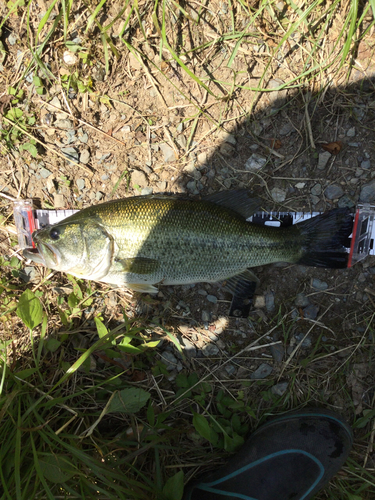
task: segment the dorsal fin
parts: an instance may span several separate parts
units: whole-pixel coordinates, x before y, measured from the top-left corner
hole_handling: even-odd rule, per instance
[[[241,215],[246,219],[252,215],[259,210],[260,206],[260,199],[252,197],[250,192],[244,189],[240,190],[223,191],[206,196],[202,199],[223,206],[236,212]]]

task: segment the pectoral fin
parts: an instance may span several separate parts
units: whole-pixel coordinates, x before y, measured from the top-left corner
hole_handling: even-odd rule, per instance
[[[133,258],[115,259],[116,264],[121,266],[121,268],[124,272],[142,275],[152,275],[158,270],[159,266],[159,262],[154,259],[142,257],[135,257]]]
[[[154,294],[158,292],[158,289],[154,286],[146,283],[142,284],[126,283],[126,286],[131,289],[137,292],[142,293],[147,293]]]

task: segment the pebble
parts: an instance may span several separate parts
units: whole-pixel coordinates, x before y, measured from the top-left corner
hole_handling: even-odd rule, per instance
[[[303,189],[305,187],[306,183],[302,182],[297,183],[295,186],[297,189]]]
[[[371,168],[371,164],[370,160],[366,159],[368,160],[363,160],[360,165],[362,169],[369,169]]]
[[[265,295],[265,303],[266,309],[268,312],[272,312],[273,311],[275,307],[274,294],[273,292],[267,292]]]
[[[64,198],[62,194],[56,194],[58,193],[54,194],[54,208],[62,208],[66,205],[65,204]]]
[[[322,291],[326,290],[328,288],[328,284],[327,283],[316,278],[313,278],[311,282],[311,286],[317,290]]]
[[[287,193],[288,192],[284,189],[278,188],[276,187],[272,189],[271,192],[272,199],[276,202],[280,203],[285,201]]]
[[[99,191],[97,193],[96,191],[95,197],[96,201],[100,201],[103,197],[103,193]]]
[[[310,198],[313,205],[317,205],[320,201],[320,198],[318,196],[312,195],[311,194]]]
[[[165,351],[161,353],[161,360],[164,365],[165,365],[167,370],[170,371],[174,370],[177,366],[178,361],[174,354],[168,351]]]
[[[236,139],[234,135],[221,130],[217,134],[218,139],[224,142],[234,145],[236,145]]]
[[[275,362],[280,362],[283,360],[284,356],[284,346],[281,344],[278,344],[270,346],[270,351],[273,358]]]
[[[164,162],[167,163],[175,162],[176,160],[176,156],[174,150],[167,144],[166,143],[162,143],[161,145],[160,143],[160,148],[164,156]]]
[[[354,200],[348,195],[345,195],[341,197],[338,202],[338,207],[340,208],[344,208],[346,207],[351,208],[355,206],[356,204]]]
[[[302,293],[298,293],[296,297],[295,304],[298,307],[305,307],[309,305],[309,299]]]
[[[17,41],[17,37],[12,33],[8,36],[7,42],[8,41],[11,46],[15,45]]]
[[[107,174],[105,174],[101,176],[101,180],[105,181],[109,179],[111,177]]]
[[[40,176],[44,179],[46,179],[52,175],[52,172],[45,168],[41,168],[39,172]]]
[[[266,164],[267,160],[266,158],[262,156],[257,153],[253,153],[248,160],[247,160],[245,164],[245,170],[254,172],[260,169]]]
[[[342,186],[334,185],[330,185],[325,189],[324,194],[325,195],[327,199],[331,200],[339,198],[345,193],[341,187]]]
[[[288,382],[281,382],[277,384],[273,386],[272,386],[271,390],[272,394],[279,396],[283,396],[285,393],[288,387]]]
[[[349,141],[348,146],[357,148],[359,147],[359,143],[357,142],[350,142]]]
[[[262,295],[258,295],[254,297],[254,307],[257,308],[264,308],[266,304],[265,301],[265,297]]]
[[[317,168],[320,170],[324,170],[326,167],[328,162],[331,157],[331,155],[329,152],[325,151],[325,152],[319,154]]]
[[[65,119],[59,119],[54,122],[54,127],[61,129],[70,129],[73,127],[73,123],[71,120]]]
[[[201,351],[205,357],[215,356],[218,355],[219,351],[219,347],[212,343],[209,343],[202,348]]]
[[[196,357],[197,352],[195,347],[187,338],[183,337],[182,338],[181,340],[184,348],[184,351],[187,357],[192,358],[192,357]]]
[[[182,133],[184,129],[184,123],[182,122],[180,122],[178,126],[176,128],[176,132],[178,133]]]
[[[348,129],[347,134],[346,132],[347,137],[354,137],[356,135],[356,131],[355,127],[350,127],[352,128]]]
[[[187,190],[191,191],[194,194],[198,194],[199,191],[197,189],[197,184],[195,180],[191,180],[193,181],[189,181],[186,185]]]
[[[309,304],[308,306],[303,309],[303,314],[304,318],[314,320],[317,318],[319,310],[319,306],[318,306],[314,304]]]
[[[206,164],[207,162],[207,153],[203,152],[197,155],[197,164],[201,166]]]
[[[144,196],[153,194],[153,188],[151,187],[144,187],[141,191],[141,195],[143,195]]]
[[[224,142],[220,145],[219,149],[220,153],[224,156],[226,157],[230,157],[234,155],[235,149],[230,143]]]
[[[218,298],[216,296],[212,295],[207,295],[206,298],[209,302],[216,304],[218,300]]]
[[[224,369],[230,377],[236,373],[237,369],[235,365],[231,364],[226,364],[228,365],[225,365]]]
[[[279,135],[282,136],[286,136],[293,132],[295,130],[292,124],[288,122],[289,123],[284,124],[279,130]]]
[[[317,183],[312,187],[310,191],[312,195],[318,196],[321,195],[322,191],[322,187],[320,183]]]
[[[204,310],[202,312],[201,318],[202,316],[202,321],[205,322],[209,322],[210,320],[210,313],[208,311]]]
[[[131,173],[131,178],[132,184],[133,186],[137,185],[142,188],[143,187],[147,186],[148,182],[146,175],[141,171],[136,170]]]
[[[375,201],[375,180],[368,184],[364,185],[361,190],[359,200],[360,202],[369,203]]]
[[[81,152],[80,157],[80,162],[84,164],[87,164],[89,162],[90,158],[90,154],[89,150],[85,149],[84,148]]]
[[[187,140],[185,136],[181,134],[176,138],[177,145],[178,144],[182,149],[186,149],[187,144]]]
[[[304,333],[298,333],[300,334],[295,334],[295,336],[294,336],[297,342],[298,343],[302,341],[301,347],[303,348],[307,348],[311,347],[312,343],[312,341],[309,335],[305,338],[304,338],[306,334]],[[303,341],[301,340],[304,339]]]
[[[79,159],[79,154],[78,152],[75,148],[71,147],[65,147],[67,148],[62,148],[61,150],[65,157],[69,160],[78,161]]]
[[[271,366],[265,363],[262,363],[250,376],[251,379],[263,379],[267,377],[272,373],[273,369]]]
[[[80,178],[76,180],[76,184],[79,190],[83,190],[85,187],[85,179]]]
[[[88,135],[87,133],[83,133],[83,134],[78,136],[79,141],[82,143],[87,143],[88,141]]]

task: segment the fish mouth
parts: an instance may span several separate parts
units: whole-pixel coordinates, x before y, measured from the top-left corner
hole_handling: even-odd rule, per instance
[[[24,256],[32,260],[37,263],[41,263],[47,267],[55,268],[59,266],[61,259],[59,252],[51,245],[47,243],[42,242],[38,242],[34,239],[37,243],[37,249],[27,249],[23,251]]]
[[[36,263],[46,265],[43,255],[37,250],[39,249],[30,248],[26,248],[28,249],[23,249],[23,254],[26,259],[31,260]]]

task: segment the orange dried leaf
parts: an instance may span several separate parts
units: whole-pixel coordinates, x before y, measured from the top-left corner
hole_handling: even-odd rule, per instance
[[[324,150],[334,155],[337,155],[341,150],[343,146],[342,142],[340,141],[337,141],[326,144],[323,144],[322,147]]]

